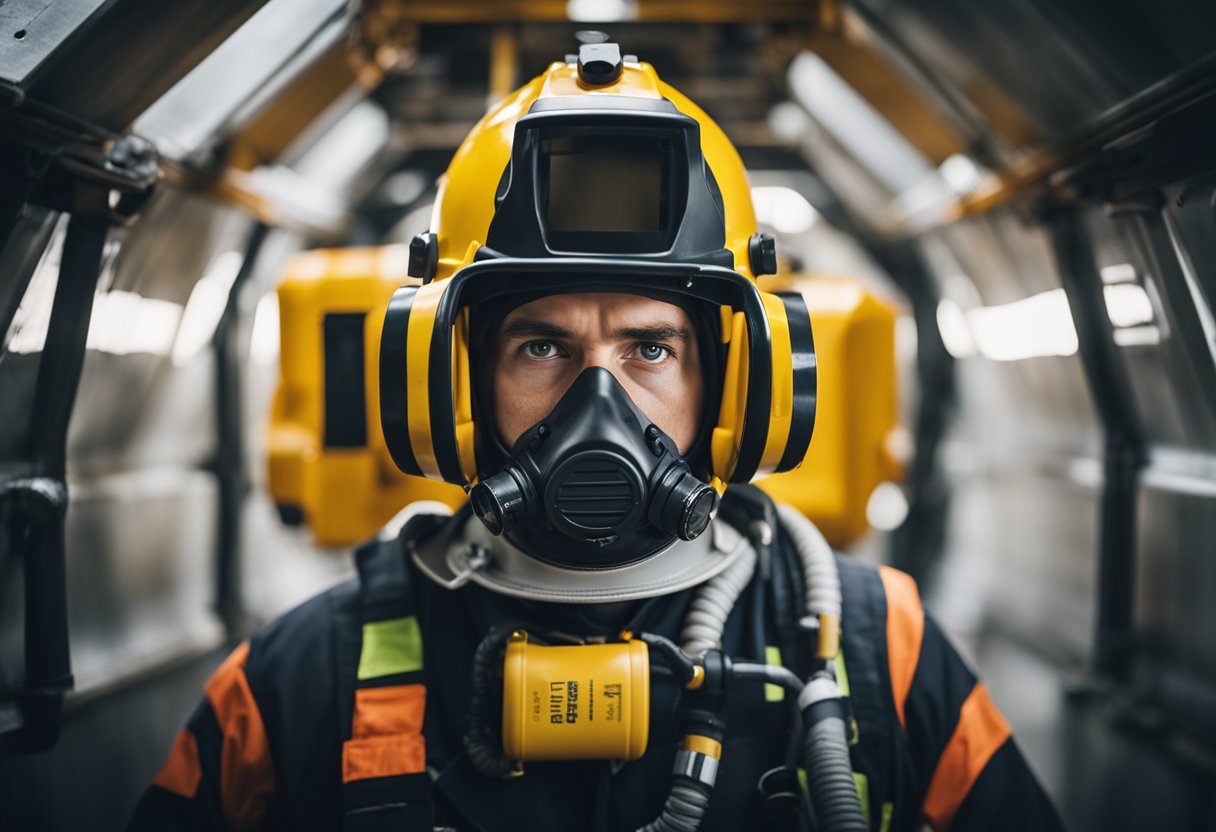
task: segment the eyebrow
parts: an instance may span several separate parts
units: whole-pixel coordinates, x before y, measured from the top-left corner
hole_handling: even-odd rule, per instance
[[[540,320],[521,318],[517,318],[506,323],[503,329],[503,336],[509,338],[525,337],[542,338],[571,338],[575,335],[570,331],[560,326]]]
[[[655,325],[657,326],[634,327],[619,328],[613,331],[613,336],[620,340],[657,341],[667,341],[678,340],[685,344],[690,340],[691,335],[688,329],[669,325]]]
[[[574,338],[574,333],[558,325],[546,321],[526,318],[517,318],[507,322],[504,326],[502,335],[506,338]],[[688,329],[667,324],[661,325],[634,327],[624,327],[613,330],[612,336],[619,340],[656,341],[669,341],[678,340],[686,344],[692,336]]]

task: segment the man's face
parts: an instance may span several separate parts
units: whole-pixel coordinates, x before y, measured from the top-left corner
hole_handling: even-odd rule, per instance
[[[494,413],[500,438],[509,449],[525,431],[548,415],[576,378],[591,366],[609,370],[635,403],[685,453],[695,439],[704,402],[704,383],[697,341],[690,317],[681,307],[637,295],[610,293],[559,294],[523,305],[506,316],[496,334],[491,366]]]

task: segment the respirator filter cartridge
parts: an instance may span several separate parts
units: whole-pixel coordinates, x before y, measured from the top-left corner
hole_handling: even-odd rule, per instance
[[[529,643],[526,632],[515,632],[508,642],[504,663],[502,748],[507,757],[520,761],[591,759],[636,760],[646,752],[649,724],[649,658],[647,644],[636,640],[617,643],[566,646],[547,646]]]

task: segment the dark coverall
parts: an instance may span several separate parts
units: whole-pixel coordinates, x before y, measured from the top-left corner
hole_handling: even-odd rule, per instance
[[[235,649],[214,675],[129,824],[132,832],[188,830],[430,830],[434,828],[493,830],[633,830],[659,816],[670,788],[672,762],[681,738],[675,682],[654,661],[649,745],[642,759],[619,766],[606,761],[527,763],[525,776],[498,781],[477,773],[462,750],[473,652],[493,623],[588,635],[613,635],[622,628],[589,620],[581,607],[519,601],[470,584],[454,591],[442,589],[417,572],[407,553],[431,534],[449,534],[469,517],[467,510],[450,522],[418,517],[393,541],[366,544],[358,553],[361,579],[338,586],[281,617]],[[1057,814],[1023,759],[987,692],[924,612],[913,579],[892,569],[868,567],[838,557],[843,596],[841,677],[854,725],[852,764],[872,830],[904,832],[925,823],[939,831],[1061,830]],[[756,785],[765,771],[791,762],[791,704],[778,688],[738,681],[727,692],[722,760],[702,831],[779,828]],[[792,544],[779,531],[727,621],[722,648],[734,658],[783,663],[801,675],[810,668],[810,640],[794,625],[801,613],[801,578]],[[695,589],[640,602],[624,627],[676,639]]]

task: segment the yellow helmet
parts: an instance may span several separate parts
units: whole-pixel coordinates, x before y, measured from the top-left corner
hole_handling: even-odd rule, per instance
[[[720,494],[727,484],[797,467],[806,455],[815,417],[816,366],[809,314],[802,295],[759,292],[754,278],[776,271],[773,239],[758,233],[743,163],[723,131],[694,103],[661,80],[651,65],[621,56],[615,43],[582,45],[577,61],[558,62],[489,111],[460,146],[440,184],[430,231],[412,240],[409,273],[424,282],[399,288],[388,307],[381,344],[380,386],[382,423],[388,446],[400,470],[472,488],[479,478],[476,425],[469,365],[469,307],[518,293],[620,291],[708,300],[720,311],[721,378],[709,380],[721,397],[708,442],[710,482]]]

